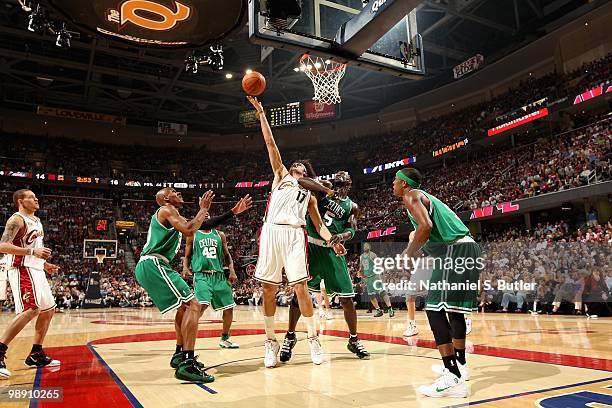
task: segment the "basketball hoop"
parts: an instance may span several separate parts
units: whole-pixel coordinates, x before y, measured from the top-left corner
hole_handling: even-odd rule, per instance
[[[95,257],[97,261],[98,264],[102,264],[106,256],[106,251],[104,248],[100,248],[95,250]]]
[[[314,101],[328,105],[333,105],[341,102],[341,98],[339,92],[339,83],[346,71],[346,64],[339,63],[329,59],[325,59],[308,54],[304,54],[299,61],[300,65],[299,70],[306,74],[313,84],[314,88]]]

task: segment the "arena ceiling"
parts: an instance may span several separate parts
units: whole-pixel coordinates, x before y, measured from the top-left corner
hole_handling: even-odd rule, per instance
[[[162,120],[184,123],[201,130],[223,133],[241,131],[237,114],[248,107],[240,87],[240,80],[247,67],[261,72],[268,78],[268,88],[263,99],[268,104],[306,100],[312,98],[312,84],[302,73],[294,72],[300,54],[277,49],[262,62],[260,46],[250,44],[246,25],[235,37],[224,41],[225,69],[214,73],[206,67],[196,74],[185,73],[185,51],[166,52],[142,49],[82,33],[71,41],[71,49],[61,49],[55,46],[55,38],[26,31],[27,16],[15,0],[5,0],[0,7],[0,54],[1,100],[2,106],[34,111],[36,105],[70,108],[127,116],[130,123],[149,124]],[[350,67],[341,87],[342,99],[341,116],[347,118],[378,111],[388,105],[411,95],[426,91],[451,80],[453,66],[478,53],[490,62],[540,37],[549,31],[582,15],[605,2],[597,0],[425,0],[419,8],[417,25],[424,38],[427,75],[423,81],[412,81]],[[233,79],[225,79],[228,72],[233,73]]]

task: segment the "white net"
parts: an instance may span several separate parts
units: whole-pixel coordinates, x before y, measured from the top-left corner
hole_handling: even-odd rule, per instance
[[[338,104],[342,101],[339,93],[339,84],[345,73],[346,69],[346,64],[339,63],[329,59],[325,59],[307,54],[304,54],[300,59],[300,65],[299,70],[307,75],[312,82],[314,87],[314,95],[313,100],[328,105]]]

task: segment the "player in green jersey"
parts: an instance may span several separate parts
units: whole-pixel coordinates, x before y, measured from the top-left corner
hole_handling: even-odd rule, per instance
[[[365,243],[363,246],[363,252],[360,256],[359,261],[359,267],[357,275],[366,281],[366,292],[369,297],[372,305],[376,311],[373,317],[380,317],[384,315],[379,305],[377,297],[378,295],[384,302],[390,318],[394,317],[395,312],[392,306],[390,298],[386,291],[382,289],[382,283],[383,283],[381,275],[374,272],[374,260],[379,257],[372,251],[369,243]]]
[[[234,343],[230,340],[230,330],[233,319],[233,309],[236,305],[234,301],[231,285],[235,283],[237,279],[232,258],[228,248],[226,236],[224,232],[214,229],[197,231],[193,237],[187,237],[186,241],[185,256],[183,260],[183,276],[194,275],[194,291],[196,299],[201,306],[202,315],[208,306],[212,306],[215,311],[223,311],[223,330],[219,346],[223,348],[239,348],[238,344]],[[226,278],[224,270],[226,267],[230,275]]]
[[[318,199],[318,209],[326,226],[333,236],[329,244],[325,243],[315,229],[311,219],[307,219],[309,273],[312,275],[308,285],[310,292],[319,292],[321,281],[325,283],[325,288],[330,297],[338,296],[350,334],[347,348],[361,359],[366,359],[370,356],[357,336],[357,315],[353,299],[355,295],[352,282],[344,255],[346,250],[339,255],[329,246],[353,239],[356,230],[359,207],[347,196],[352,183],[349,173],[345,171],[338,171],[334,177],[334,188],[337,194],[337,198],[323,197]],[[289,316],[289,326],[281,349],[280,360],[286,363],[291,357],[293,348],[297,342],[295,331],[296,326],[301,314],[295,297],[291,302]],[[322,180],[323,185],[331,189],[333,184]]]
[[[482,265],[480,246],[473,240],[468,229],[453,211],[444,203],[432,195],[420,189],[423,177],[417,169],[407,168],[397,172],[393,184],[393,194],[400,198],[416,231],[404,253],[407,257],[414,259],[421,250],[427,255],[434,258],[434,268],[432,272],[426,304],[426,313],[444,365],[432,367],[433,371],[441,375],[431,386],[422,386],[418,389],[422,394],[433,397],[467,397],[469,393],[465,381],[469,380],[469,372],[465,359],[466,322],[463,315],[476,309],[478,290],[471,290],[471,282],[477,285]],[[453,285],[462,289],[452,289]]]
[[[170,265],[180,247],[183,234],[191,236],[201,227],[212,228],[249,209],[253,201],[248,195],[241,199],[233,209],[220,216],[206,220],[214,195],[210,190],[199,199],[199,211],[193,219],[188,221],[179,214],[179,209],[185,204],[181,194],[172,188],[165,188],[156,193],[156,202],[160,207],[152,216],[147,236],[147,240],[135,269],[135,275],[138,282],[148,293],[156,307],[163,313],[178,309],[175,319],[175,326],[180,327],[180,338],[177,338],[177,352],[182,352],[182,359],[176,368],[175,377],[182,380],[201,383],[214,381],[214,377],[205,373],[202,363],[198,362],[194,352],[198,321],[200,314],[200,306],[186,282]]]

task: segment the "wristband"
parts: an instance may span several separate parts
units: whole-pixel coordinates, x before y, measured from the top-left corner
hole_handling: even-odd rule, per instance
[[[28,250],[27,255],[31,256],[35,253],[33,253],[33,249],[31,248],[29,249]]]

